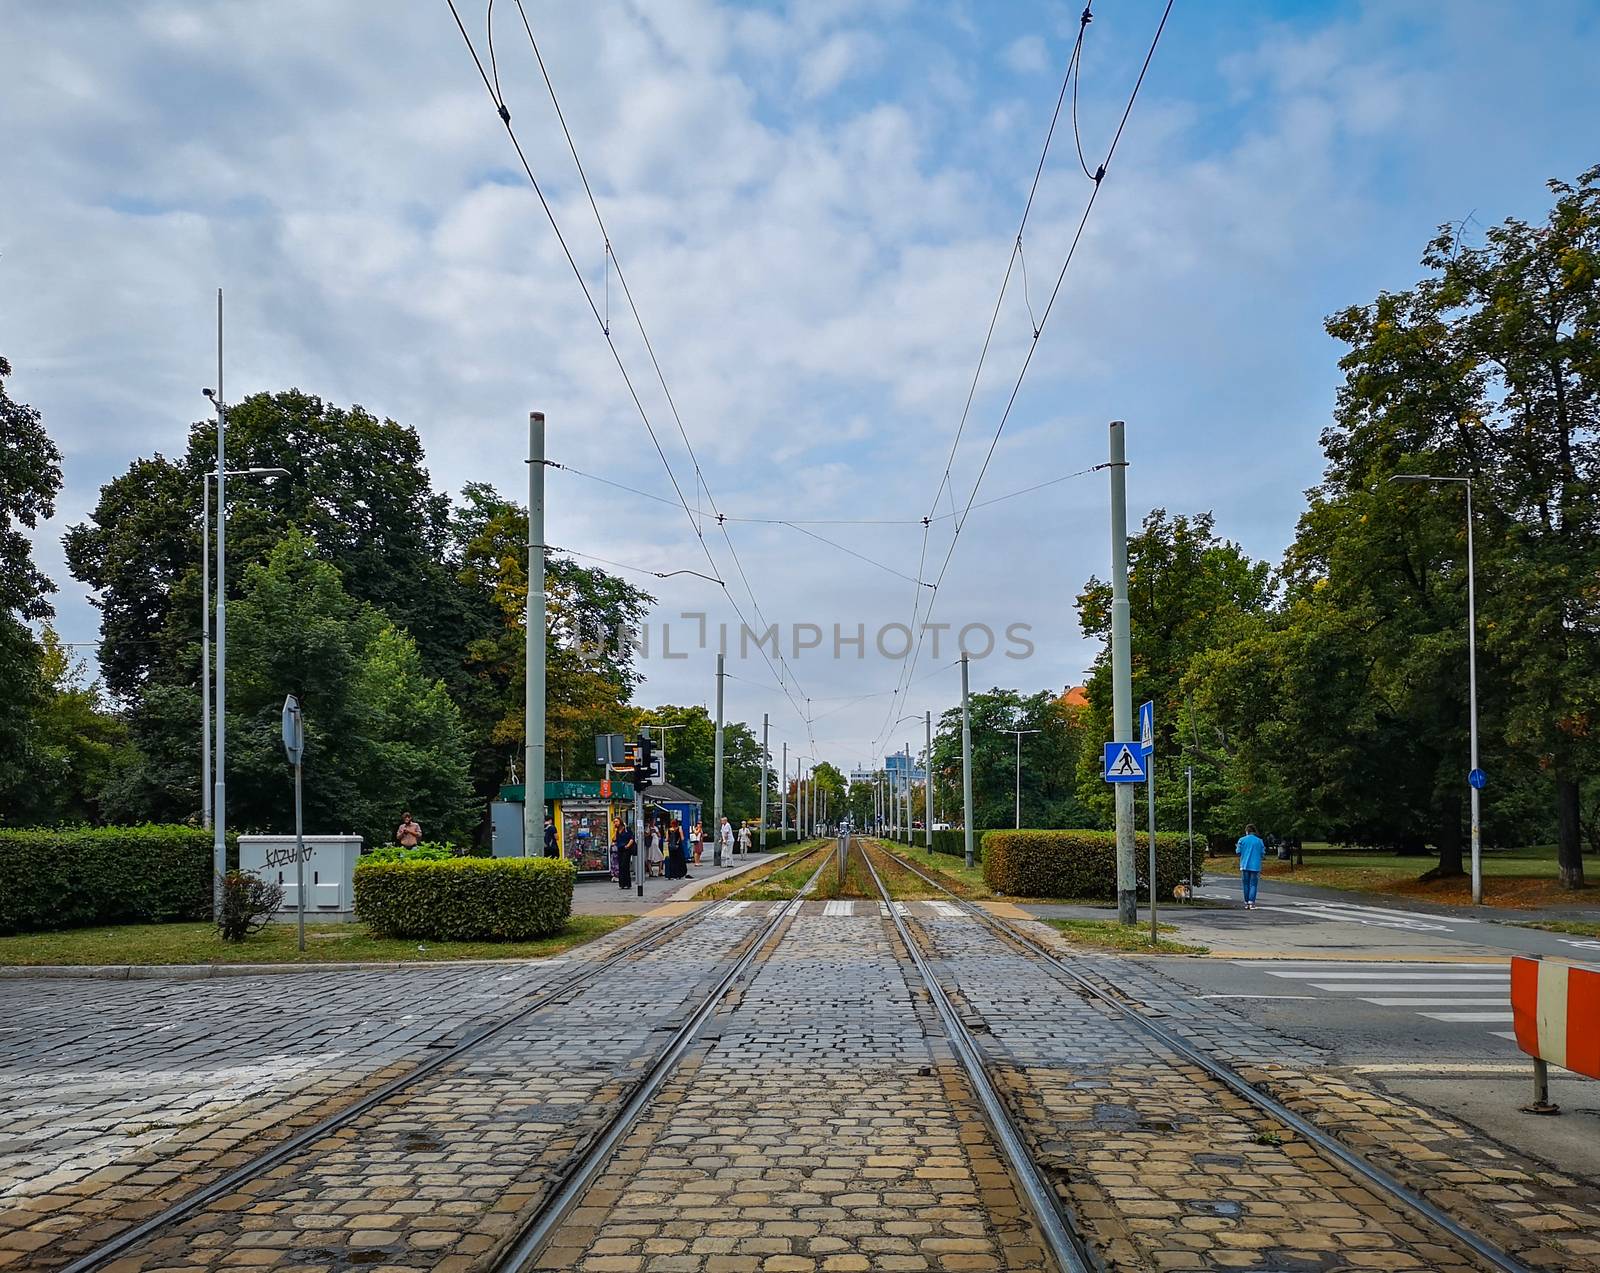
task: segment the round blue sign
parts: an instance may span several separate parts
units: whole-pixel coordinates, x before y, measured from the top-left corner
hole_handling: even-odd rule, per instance
[[[1487,779],[1485,772],[1481,769],[1475,768],[1469,772],[1468,781],[1470,786],[1476,789],[1481,790],[1486,787]]]

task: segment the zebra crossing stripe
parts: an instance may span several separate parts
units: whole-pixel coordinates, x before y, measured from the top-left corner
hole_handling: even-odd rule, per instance
[[[964,918],[964,912],[953,903],[940,900],[933,900],[928,902],[929,907],[933,909],[938,916],[946,918]]]
[[[824,915],[834,917],[848,917],[853,915],[853,903],[848,900],[834,900],[825,902],[824,909]]]

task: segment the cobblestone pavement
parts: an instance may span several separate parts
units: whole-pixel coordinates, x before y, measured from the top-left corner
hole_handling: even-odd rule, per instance
[[[0,1268],[50,1268],[216,1178],[219,1174],[412,1067],[469,1026],[510,1015],[520,1003],[566,976],[577,959],[599,959],[636,939],[645,929],[632,925],[560,959],[504,965],[424,965],[393,972],[349,972],[188,982],[65,980],[7,982],[2,991],[7,1009],[0,1031]]]
[[[856,903],[849,914],[809,902],[745,989],[728,1005],[546,1249],[544,1267],[599,1273],[656,1270],[665,1273],[1041,1269],[1047,1265],[1032,1221],[1016,1192],[913,969],[876,906]]]

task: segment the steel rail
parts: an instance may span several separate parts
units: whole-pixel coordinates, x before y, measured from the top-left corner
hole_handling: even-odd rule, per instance
[[[217,1198],[236,1191],[240,1185],[301,1152],[312,1143],[341,1128],[398,1093],[489,1040],[629,960],[645,953],[704,917],[704,912],[691,912],[660,925],[600,963],[587,966],[564,978],[558,985],[537,992],[531,1001],[511,1014],[474,1028],[446,1049],[288,1138],[120,1233],[62,1267],[56,1273],[90,1273],[153,1234],[185,1218]]]
[[[1044,1177],[988,1075],[979,1047],[952,1004],[877,872],[871,858],[862,845],[862,857],[901,938],[926,986],[951,1044],[967,1074],[992,1131],[1033,1209],[1045,1243],[1063,1273],[1088,1273],[1098,1266],[1083,1240],[1073,1231],[1072,1223],[1053,1187]]]
[[[1240,1096],[1276,1118],[1368,1184],[1398,1200],[1504,1273],[1531,1273],[1529,1267],[1504,1250],[1473,1232],[1440,1208],[1272,1096],[1260,1090],[1231,1067],[1191,1044],[1182,1036],[1146,1016],[1084,976],[1037,939],[1006,924],[918,869],[916,865],[880,844],[882,852],[933,887],[946,894],[967,913],[979,919],[1002,936],[1040,956],[1055,971],[1212,1076]]]
[[[496,1273],[529,1273],[538,1266],[539,1254],[594,1181],[599,1177],[613,1153],[693,1043],[704,1025],[729,991],[777,932],[801,907],[800,897],[776,904],[765,927],[674,1034],[607,1125],[571,1163],[561,1182],[518,1234],[514,1242],[495,1263]],[[823,868],[819,865],[805,889],[814,885]]]

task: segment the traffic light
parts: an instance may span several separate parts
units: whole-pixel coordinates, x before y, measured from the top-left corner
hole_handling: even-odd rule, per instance
[[[647,736],[639,740],[635,748],[634,784],[641,789],[651,786],[654,781],[653,775],[654,761],[654,745]]]

